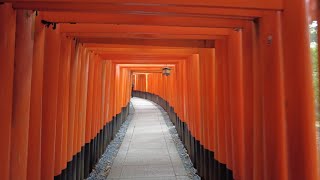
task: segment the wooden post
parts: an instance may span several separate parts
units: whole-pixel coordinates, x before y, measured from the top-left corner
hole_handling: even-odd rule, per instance
[[[263,133],[262,116],[262,82],[262,61],[258,57],[257,60],[253,62],[253,119],[254,117],[253,126],[253,175],[252,173],[253,179],[265,180],[263,175],[264,171],[263,168],[263,164],[260,162],[263,162],[263,156],[260,154],[264,154],[264,150],[262,142]],[[254,41],[252,46],[259,47],[259,43]],[[255,57],[259,56],[259,51],[253,51]],[[259,30],[257,28],[257,32],[254,32],[254,36],[258,37]]]
[[[86,121],[86,116],[87,110],[86,112],[87,106],[87,99],[88,85],[89,57],[89,53],[87,49],[86,51],[85,49],[84,54],[81,60],[82,62],[82,68],[81,77],[82,75],[81,100],[82,102],[80,108],[80,115],[81,127],[79,137],[80,135],[80,139],[81,157],[81,165],[80,169],[81,171],[80,175],[80,179],[83,179],[84,177],[84,151],[85,141]]]
[[[30,113],[30,118],[29,129],[30,127],[29,135],[28,158],[28,165],[27,170],[28,168],[27,179],[30,180],[41,180],[41,139],[42,117],[42,103],[43,73],[44,56],[45,36],[45,30],[43,25],[41,22],[41,16],[37,16],[35,22],[34,46],[33,53],[33,57],[32,80],[31,94]]]
[[[17,15],[16,24],[17,22],[16,31],[15,56],[15,60],[13,91],[12,116],[11,137],[10,171],[10,180],[25,180],[27,177],[27,161],[28,147],[29,127],[30,111],[31,89],[32,70],[33,54],[33,40],[34,34],[33,30],[34,15],[32,11],[22,10],[17,10]],[[6,105],[10,106],[11,104]]]
[[[68,109],[68,98],[67,85],[69,82],[70,60],[71,44],[71,40],[66,38],[67,37],[62,37],[61,46],[61,53],[59,58],[60,62],[59,73],[58,99],[57,119],[56,126],[56,132],[55,163],[55,176],[59,176],[61,177],[62,170],[66,168],[65,165],[66,165],[64,155],[68,153],[66,153],[66,149],[65,147],[67,146],[66,141],[67,136],[66,133],[68,123],[68,118],[66,118],[66,109]]]
[[[244,114],[244,125],[243,123],[244,131],[244,175],[243,179],[249,180],[253,180],[253,143],[254,121],[253,114],[254,116],[253,105],[253,81],[254,77],[253,70],[253,61],[257,61],[254,56],[254,52],[258,49],[254,45],[256,39],[253,37],[255,36],[254,32],[255,32],[254,22],[250,21],[246,23],[246,24],[242,32],[242,40],[243,46],[242,44],[243,64],[243,86],[244,104],[243,108]]]
[[[200,69],[200,100],[201,104],[200,109],[202,122],[201,120],[201,133],[204,147],[203,164],[202,168],[204,169],[204,178],[209,179],[209,172],[213,169],[209,169],[209,161],[212,161],[209,158],[209,151],[213,152],[216,150],[214,145],[216,140],[215,138],[216,128],[216,110],[215,97],[216,93],[215,78],[216,73],[215,72],[216,68],[215,67],[215,50],[207,48],[205,49],[201,49],[199,54],[200,60],[199,59]]]
[[[226,58],[222,65],[223,73],[224,89],[225,93],[224,98],[224,113],[225,123],[226,147],[227,152],[226,155],[226,160],[227,164],[226,165],[227,169],[232,170],[233,170],[233,161],[232,156],[233,152],[232,139],[231,133],[232,135],[232,127],[231,129],[232,123],[230,113],[230,86],[228,82],[230,81],[228,63],[229,65],[229,60],[227,56],[226,57]],[[229,53],[229,50],[228,45],[227,43],[226,50],[227,48],[227,53]],[[228,176],[230,176],[231,175],[227,173]],[[226,177],[228,178],[232,178],[234,177]]]
[[[95,62],[94,55],[91,51],[89,57],[89,65],[88,80],[88,84],[87,97],[86,95],[87,101],[86,116],[85,135],[85,150],[84,169],[84,177],[86,178],[89,174],[90,168],[91,154],[92,142],[91,144],[92,138],[92,128],[94,119],[93,116],[94,107],[93,100],[95,96],[94,95],[94,82]]]
[[[63,73],[64,78],[63,91],[63,98],[64,98],[62,106],[63,115],[62,113],[63,123],[63,129],[62,150],[62,157],[61,166],[63,170],[62,173],[62,179],[66,179],[67,177],[67,164],[69,160],[68,157],[68,145],[69,123],[69,114],[70,86],[70,68],[72,52],[73,44],[74,44],[72,40],[68,38],[62,41],[63,44],[67,44],[65,46],[66,49],[63,51],[61,51],[61,57],[63,58],[63,62],[60,62],[63,64],[63,68],[65,68],[64,75]]]
[[[217,89],[215,98],[216,102],[216,121],[217,129],[216,127],[217,133],[216,131],[217,136],[215,144],[217,148],[216,147],[215,157],[218,162],[219,160],[219,166],[216,165],[214,173],[213,179],[225,179],[226,175],[227,156],[226,129],[226,124],[225,111],[227,111],[223,108],[226,108],[225,103],[225,99],[227,94],[225,89],[225,84],[228,81],[224,81],[224,73],[223,69],[226,58],[227,53],[226,42],[225,40],[217,40],[216,43],[216,82],[215,84]]]
[[[282,32],[283,36],[284,74],[286,118],[287,139],[288,175],[289,173],[288,179],[303,179],[314,180],[318,179],[317,149],[315,125],[315,116],[314,95],[312,81],[312,68],[309,43],[310,43],[307,16],[307,1],[292,0],[290,1],[284,1],[284,10],[282,14],[283,21]],[[296,38],[298,34],[300,38]]]
[[[53,179],[54,175],[55,150],[56,130],[58,92],[59,81],[60,47],[61,41],[60,37],[59,26],[55,30],[50,27],[46,29],[45,36],[44,64],[43,89],[43,112],[42,127],[41,162],[41,179]]]
[[[229,72],[229,79],[230,113],[231,129],[232,149],[233,173],[234,179],[243,179],[244,169],[244,143],[243,134],[244,136],[243,127],[244,120],[243,117],[243,107],[244,103],[243,94],[243,75],[242,68],[243,64],[242,49],[242,30],[238,31],[233,31],[229,37],[228,46],[228,64],[227,64]]]
[[[74,149],[73,147],[75,143],[76,143],[74,139],[75,123],[75,109],[76,97],[77,77],[78,61],[77,56],[78,58],[79,45],[75,41],[72,43],[71,52],[70,73],[70,83],[69,88],[70,86],[69,93],[69,102],[68,123],[68,140],[67,138],[68,146],[67,152],[68,156],[68,170],[67,175],[68,173],[68,179],[73,179],[74,174],[73,173],[74,164],[73,161]]]
[[[262,135],[263,153],[264,179],[281,179],[285,180],[288,179],[287,170],[286,144],[285,111],[284,89],[283,85],[284,81],[283,72],[283,63],[281,25],[281,17],[279,12],[265,12],[260,22],[260,31],[259,41],[261,65],[262,80]],[[273,22],[273,26],[269,25]]]
[[[14,70],[15,46],[16,18],[16,11],[12,9],[11,4],[2,4],[0,7],[0,24],[4,24],[0,28],[0,53],[4,60],[0,60],[0,82],[1,86],[0,91],[0,115],[1,119],[0,124],[0,141],[2,145],[2,148],[0,148],[0,173],[3,179],[9,179],[10,159],[10,151],[11,147],[10,144],[11,132],[13,100],[13,92]]]
[[[80,170],[79,172],[80,164],[80,153],[79,155],[80,149],[80,123],[79,118],[80,108],[81,100],[80,102],[81,94],[80,95],[81,87],[81,83],[82,85],[81,78],[81,70],[82,64],[81,57],[82,59],[83,48],[82,44],[79,44],[79,49],[76,57],[76,61],[78,61],[78,64],[76,72],[76,79],[77,83],[76,90],[76,99],[75,104],[72,104],[75,106],[75,110],[74,129],[74,142],[73,147],[74,163],[75,163],[73,168],[74,170],[73,174],[74,176],[74,180],[79,180],[80,178]]]

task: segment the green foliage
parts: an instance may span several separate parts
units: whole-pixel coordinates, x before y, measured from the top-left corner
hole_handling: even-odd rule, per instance
[[[310,38],[311,42],[310,45],[312,61],[313,69],[313,82],[315,94],[315,100],[317,115],[317,121],[319,121],[320,123],[320,119],[319,104],[320,106],[319,99],[319,70],[318,51],[318,38],[317,31],[318,25],[317,27],[317,22],[313,22],[309,27],[310,31]]]
[[[316,46],[315,48],[311,48],[312,61],[313,67],[313,80],[314,88],[315,92],[316,98],[317,100],[319,96],[319,75],[318,64],[319,66],[318,59],[318,49]]]

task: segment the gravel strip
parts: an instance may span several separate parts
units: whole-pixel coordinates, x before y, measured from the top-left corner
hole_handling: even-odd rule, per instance
[[[165,122],[168,128],[172,138],[175,144],[180,157],[182,161],[189,178],[192,180],[201,180],[201,177],[196,174],[197,172],[197,171],[194,167],[188,154],[187,151],[179,137],[179,136],[176,130],[167,113],[162,107],[155,103],[154,104],[161,112]]]
[[[127,129],[132,119],[134,113],[134,109],[131,103],[130,104],[130,112],[125,122],[121,125],[120,129],[117,134],[116,134],[114,139],[110,143],[107,147],[104,153],[87,179],[88,180],[106,180],[110,172],[112,164],[115,158],[116,157],[122,143],[127,131]]]

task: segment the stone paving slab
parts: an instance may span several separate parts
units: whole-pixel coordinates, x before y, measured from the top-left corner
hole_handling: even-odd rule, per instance
[[[172,139],[161,112],[154,104],[149,101],[137,98],[133,98],[132,101],[135,111],[125,137],[112,166],[110,173],[107,179],[114,180],[121,180],[128,179],[133,180],[137,179],[142,180],[185,180],[189,179],[187,173],[179,156],[178,152]]]

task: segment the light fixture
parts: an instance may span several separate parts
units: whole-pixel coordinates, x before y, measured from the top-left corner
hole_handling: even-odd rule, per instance
[[[162,70],[162,74],[166,76],[169,76],[171,72],[171,67],[170,69],[167,65],[167,67],[164,67]]]

